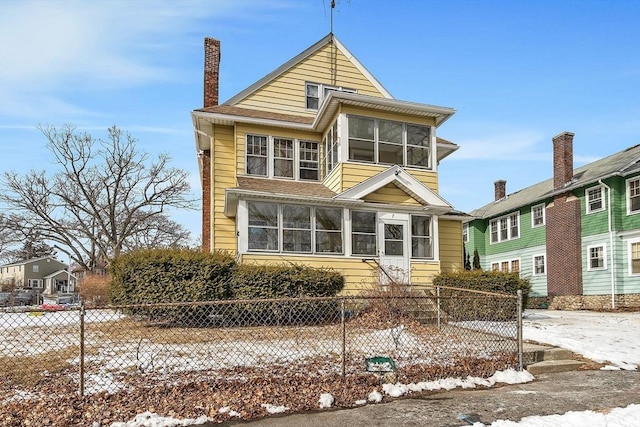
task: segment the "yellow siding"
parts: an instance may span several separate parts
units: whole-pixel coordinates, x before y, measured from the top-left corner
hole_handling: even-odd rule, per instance
[[[348,189],[381,172],[387,169],[390,165],[380,165],[353,163],[342,163],[342,185],[343,191]],[[433,191],[437,193],[438,185],[437,176],[437,172],[428,171],[412,168],[406,168],[405,170]]]
[[[421,206],[420,203],[394,184],[391,183],[366,196],[364,200],[368,202],[395,204],[402,205]]]
[[[340,164],[336,165],[327,178],[323,182],[323,184],[334,192],[339,193],[343,191],[342,182],[342,175],[343,163],[338,163]]]
[[[418,116],[374,110],[350,105],[343,105],[341,109],[342,113],[350,114],[389,120],[411,123],[429,126],[435,125],[435,119],[430,117]]]
[[[235,165],[234,158],[235,154],[234,139],[234,129],[230,126],[215,126],[214,133],[214,149],[212,162],[213,164],[213,201],[212,224],[211,222],[213,241],[212,248],[236,251],[235,224],[234,219],[228,218],[223,214],[225,198],[225,189],[236,185],[235,174]]]
[[[356,89],[359,94],[381,97],[382,95],[374,85],[336,48],[328,44],[316,52],[236,104],[242,107],[288,114],[294,114],[308,116],[314,116],[317,112],[306,110],[305,82],[319,83]],[[331,69],[335,68],[335,76]],[[331,66],[333,61],[335,67]],[[332,51],[336,53],[334,57]]]
[[[242,263],[248,263],[267,264],[271,263],[275,264],[290,263],[301,264],[318,268],[324,267],[334,269],[342,274],[345,278],[345,287],[342,293],[347,294],[356,293],[373,286],[377,280],[377,268],[375,264],[362,262],[360,258],[332,257],[292,256],[277,254],[272,255],[264,254],[253,254],[249,253],[242,256]]]
[[[453,220],[445,220],[441,219],[439,222],[439,230],[440,258],[442,271],[446,272],[450,272],[463,269],[463,254],[462,231],[462,222]]]
[[[411,261],[411,284],[430,285],[433,281],[433,277],[440,273],[440,263],[436,262],[420,261]]]

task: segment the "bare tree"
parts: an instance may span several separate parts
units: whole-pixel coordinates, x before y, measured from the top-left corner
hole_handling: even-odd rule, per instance
[[[10,250],[12,247],[20,242],[22,235],[19,228],[17,227],[14,218],[11,216],[0,213],[0,263],[6,263],[13,262],[12,256],[13,255]]]
[[[150,244],[162,247],[188,244],[188,234],[183,227],[170,220],[166,212],[167,208],[194,209],[194,200],[188,199],[190,188],[185,171],[169,166],[170,157],[163,153],[152,161],[147,153],[136,151],[136,138],[114,126],[108,129],[108,140],[95,139],[87,133],[79,132],[71,124],[60,127],[46,126],[39,127],[48,141],[47,145],[59,170],[51,176],[45,171],[31,171],[22,176],[15,172],[4,173],[3,182],[5,190],[0,197],[20,218],[20,224],[25,233],[37,232],[45,239],[67,246],[73,253],[74,260],[87,270],[92,270],[101,261],[115,257],[123,251]]]

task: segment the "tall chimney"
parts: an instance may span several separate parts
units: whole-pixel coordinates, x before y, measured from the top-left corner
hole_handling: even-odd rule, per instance
[[[565,186],[573,177],[573,138],[575,134],[570,132],[563,132],[553,138],[553,154],[554,190]]]
[[[494,189],[495,199],[493,200],[497,201],[502,199],[506,197],[506,180],[498,180],[494,182]]]
[[[217,106],[219,101],[219,68],[221,56],[220,51],[220,41],[212,38],[206,37],[204,41],[204,107]]]

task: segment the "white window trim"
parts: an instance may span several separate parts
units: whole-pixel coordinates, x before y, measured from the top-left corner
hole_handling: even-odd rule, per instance
[[[626,197],[625,198],[627,215],[633,215],[640,214],[640,210],[635,211],[631,211],[631,204],[630,183],[631,181],[640,180],[640,176],[636,176],[631,178],[630,178],[625,181],[625,193]]]
[[[357,89],[340,86],[330,85],[321,83],[306,81],[304,87],[304,96],[305,110],[310,111],[318,111],[321,107],[325,99],[325,95],[324,94],[326,89],[342,92],[353,93],[357,93]],[[307,103],[307,86],[317,86],[318,90],[318,109],[308,108]]]
[[[468,243],[469,241],[469,224],[467,223],[465,223],[462,225],[463,229],[463,241],[464,243]],[[466,233],[465,231],[466,229]]]
[[[268,135],[253,133],[245,133],[244,140],[245,148],[244,159],[245,163],[244,172],[244,176],[251,177],[278,179],[291,181],[314,182],[321,182],[321,165],[320,150],[322,142],[309,139],[303,139],[293,138],[275,135]],[[246,148],[248,136],[258,136],[267,138],[267,175],[249,174],[247,170],[248,166],[248,159],[249,155]],[[274,176],[274,163],[275,159],[274,150],[274,139],[287,139],[293,141],[294,154],[292,159],[293,163],[294,173],[292,178],[279,176]],[[317,163],[318,171],[318,180],[300,179],[300,142],[311,142],[317,144],[318,150],[318,159]]]
[[[631,248],[632,250],[632,244],[640,244],[640,238],[635,238],[633,239],[629,239],[627,243],[627,255],[628,275],[631,277],[640,277],[640,273],[633,273],[632,270],[632,259],[631,254],[632,256]]]
[[[600,185],[585,189],[585,203],[586,215],[590,214],[604,211],[606,208],[605,194],[604,187]],[[594,210],[590,209],[590,204],[589,191],[600,189],[601,208]]]
[[[541,227],[546,225],[546,207],[544,203],[540,204],[538,204],[531,207],[531,226],[532,228],[536,228]],[[534,209],[539,207],[542,207],[542,223],[540,224],[534,224]]]
[[[519,270],[518,273],[520,274],[522,271],[522,266],[521,259],[519,258],[511,258],[509,259],[504,259],[497,261],[492,261],[491,264],[491,271],[494,271],[492,266],[497,265],[499,269],[495,270],[501,272],[505,272],[506,271],[502,270],[502,264],[506,262],[507,264],[508,262],[508,269],[506,272],[510,273],[513,272],[512,269],[512,262],[517,261],[519,266]]]
[[[360,164],[373,164],[377,165],[390,166],[390,163],[379,163],[379,137],[378,135],[379,129],[378,120],[394,121],[403,125],[402,145],[403,149],[403,165],[398,165],[406,168],[427,171],[437,171],[437,165],[436,128],[430,125],[416,123],[404,122],[388,119],[384,119],[356,114],[348,114],[343,116],[344,123],[347,124],[343,128],[342,140],[347,142],[342,145],[342,155],[346,162]],[[374,120],[374,161],[362,161],[350,159],[349,154],[349,117],[360,117]],[[413,146],[408,144],[407,139],[407,125],[419,126],[429,128],[430,139],[429,156],[429,166],[411,165],[407,163],[407,153],[408,147]]]
[[[547,259],[546,254],[534,254],[532,257],[532,275],[535,276],[539,277],[548,275],[547,274]],[[536,273],[536,258],[539,258],[537,257],[542,257],[544,262],[544,273]]]
[[[490,219],[488,224],[489,234],[489,238],[490,244],[497,244],[503,242],[515,240],[519,239],[521,235],[520,215],[519,211],[507,214],[500,217]],[[517,216],[518,232],[518,237],[511,237],[511,228],[510,217],[515,215]],[[507,218],[507,233],[508,235],[506,239],[501,239],[500,226],[500,220]],[[497,221],[498,228],[497,229],[497,240],[492,242],[491,229],[491,222]]]
[[[586,253],[587,267],[587,271],[600,271],[607,270],[608,266],[607,261],[607,248],[606,244],[602,243],[600,244],[596,244],[587,246]],[[602,256],[603,260],[603,267],[593,268],[591,266],[591,248],[602,248],[603,250]]]

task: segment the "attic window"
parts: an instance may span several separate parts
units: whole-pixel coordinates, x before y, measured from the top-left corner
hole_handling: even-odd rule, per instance
[[[318,110],[321,104],[331,91],[335,91],[353,93],[357,93],[356,89],[347,88],[339,86],[334,86],[317,83],[305,83],[306,109],[313,110]]]

